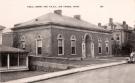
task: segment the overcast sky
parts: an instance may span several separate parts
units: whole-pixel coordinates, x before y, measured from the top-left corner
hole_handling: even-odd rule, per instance
[[[69,16],[73,17],[72,16],[76,14],[80,14],[82,19],[97,25],[98,22],[100,22],[103,24],[109,23],[108,22],[108,20],[110,17],[114,19],[115,22],[119,22],[121,23],[124,19],[132,28],[135,23],[135,0],[0,0],[0,25],[7,26],[5,27],[10,28],[14,26],[14,24],[15,24],[27,21],[42,15],[57,9],[62,9],[63,11],[63,15]],[[30,8],[27,6],[62,6],[60,5],[65,6],[67,5],[72,6],[80,6],[76,8],[64,8],[66,7],[60,8],[48,8],[44,7],[38,8]]]

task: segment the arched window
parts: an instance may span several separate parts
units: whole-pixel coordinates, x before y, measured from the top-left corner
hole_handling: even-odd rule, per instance
[[[102,47],[101,43],[98,43],[98,53],[101,54],[102,52]]]
[[[118,34],[116,34],[116,40],[120,40],[120,35]]]
[[[101,54],[102,52],[102,41],[100,37],[98,40],[98,53]]]
[[[108,55],[109,51],[109,42],[108,38],[106,38],[105,43],[106,52]]]
[[[39,36],[37,36],[36,43],[36,47],[37,51],[36,49],[37,54],[42,54],[42,38],[39,34]]]
[[[71,41],[71,52],[73,55],[76,54],[76,39],[75,35],[72,35],[70,39]]]
[[[25,40],[26,42],[25,36],[22,36],[20,41],[21,41],[20,47],[25,50],[26,49],[26,45]]]
[[[64,37],[60,34],[59,33],[57,37],[58,43],[58,55],[64,55]]]

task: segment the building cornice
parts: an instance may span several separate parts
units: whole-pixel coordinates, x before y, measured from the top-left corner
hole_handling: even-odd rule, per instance
[[[109,33],[113,33],[111,31],[100,29],[96,28],[98,29],[90,27],[82,27],[69,25],[65,25],[51,22],[49,22],[45,24],[35,24],[24,26],[19,27],[15,26],[15,27],[11,29],[14,30],[24,29],[35,28],[40,26],[44,26],[53,25],[60,26],[64,27],[77,29],[84,30],[93,31],[98,32]]]

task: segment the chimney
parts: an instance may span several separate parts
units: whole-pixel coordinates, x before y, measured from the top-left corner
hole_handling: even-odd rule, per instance
[[[62,10],[54,10],[54,13],[60,15],[62,15]]]
[[[109,18],[109,25],[113,31],[115,29],[114,26],[113,22],[113,18]]]
[[[126,21],[123,21],[123,25],[126,25]]]
[[[98,27],[102,27],[101,23],[98,23]]]
[[[74,15],[74,18],[80,20],[81,18],[81,16],[79,15]]]
[[[109,23],[112,24],[113,22],[113,18],[109,18]]]
[[[128,24],[127,26],[126,21],[123,21],[123,25],[122,23],[124,29],[128,29]]]

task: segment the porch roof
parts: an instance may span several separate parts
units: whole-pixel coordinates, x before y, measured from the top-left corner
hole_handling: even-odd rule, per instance
[[[0,46],[0,53],[27,53],[27,51],[20,49],[12,47],[1,45]]]

